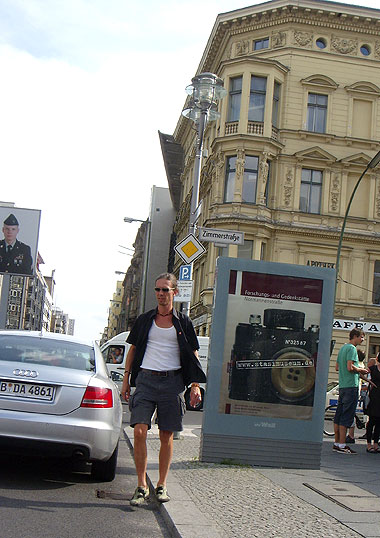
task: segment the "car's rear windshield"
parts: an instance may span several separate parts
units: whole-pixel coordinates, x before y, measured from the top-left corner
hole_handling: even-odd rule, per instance
[[[91,371],[95,369],[94,351],[92,347],[87,345],[78,343],[45,338],[9,335],[2,335],[0,338],[0,361],[10,361],[33,365],[37,364],[42,365],[55,366],[80,370]]]

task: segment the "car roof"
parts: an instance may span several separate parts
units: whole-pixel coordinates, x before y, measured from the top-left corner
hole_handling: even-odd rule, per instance
[[[71,335],[55,333],[44,331],[13,330],[0,330],[0,337],[4,335],[7,336],[21,336],[25,337],[49,339],[57,340],[86,345],[94,347],[94,341],[83,339],[78,338]]]

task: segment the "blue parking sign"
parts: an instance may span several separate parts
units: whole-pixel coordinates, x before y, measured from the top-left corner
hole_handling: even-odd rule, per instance
[[[192,266],[190,265],[182,265],[181,267],[180,265],[179,276],[179,280],[191,280],[191,272]]]

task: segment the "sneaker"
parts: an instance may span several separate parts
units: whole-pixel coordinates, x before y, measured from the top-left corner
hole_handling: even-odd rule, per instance
[[[167,489],[165,486],[161,485],[162,486],[157,486],[155,490],[156,497],[159,502],[162,503],[170,501],[170,497],[168,494]]]
[[[130,501],[130,505],[133,506],[138,506],[144,503],[144,501],[148,499],[149,497],[149,489],[148,487],[144,488],[145,487],[140,487],[137,487],[131,500]]]
[[[334,444],[333,445],[333,450],[340,450],[338,445]]]
[[[352,454],[357,454],[357,452],[353,450],[349,447],[347,445],[343,448],[338,447],[340,446],[335,446],[334,444],[334,450],[339,453]]]
[[[355,444],[355,439],[353,438],[348,435],[347,434],[346,441],[345,439],[346,444]]]

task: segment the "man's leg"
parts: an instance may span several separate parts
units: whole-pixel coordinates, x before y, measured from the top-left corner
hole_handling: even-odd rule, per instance
[[[354,425],[350,427],[348,431],[348,437],[346,439],[347,442],[354,442],[355,440],[355,432],[354,434],[355,429],[355,425]]]
[[[138,486],[146,488],[147,486],[146,478],[147,462],[147,448],[146,441],[148,428],[148,424],[136,424],[134,427],[134,457],[136,470],[138,481]]]
[[[173,432],[164,430],[159,430],[160,440],[159,465],[159,477],[158,481],[157,486],[161,485],[166,486],[166,482],[172,458],[173,452]]]
[[[334,442],[335,444],[339,444],[339,425],[335,423],[334,424]]]
[[[347,427],[342,425],[339,425],[339,444],[344,445],[346,445]]]

